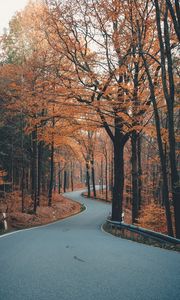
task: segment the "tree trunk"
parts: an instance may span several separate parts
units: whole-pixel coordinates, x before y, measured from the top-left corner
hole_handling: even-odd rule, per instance
[[[23,118],[21,114],[21,210],[23,214],[25,208],[24,205],[24,174],[25,176],[24,167],[24,141],[23,126]]]
[[[74,185],[73,176],[74,166],[72,162],[71,164],[71,189],[73,192],[74,189]]]
[[[37,206],[40,206],[40,200],[41,188],[41,184],[42,168],[42,163],[43,147],[43,143],[41,140],[38,145],[38,181],[37,196]]]
[[[22,148],[22,166],[21,181],[21,205],[22,203],[21,208],[22,213],[23,213],[25,209],[24,204],[24,179],[25,175],[24,168],[24,160],[23,145]]]
[[[101,187],[101,191],[103,195],[103,183],[104,185],[103,178],[104,180],[103,175],[103,159],[101,159],[101,181],[100,179]]]
[[[92,153],[91,164],[91,173],[92,179],[93,193],[93,197],[96,198],[96,191],[95,180],[95,176],[94,161],[94,156]]]
[[[169,34],[169,30],[167,18],[168,18],[167,14],[167,10],[165,15],[164,22],[164,28],[165,42],[167,59],[168,73],[169,95],[169,97],[167,94],[165,90],[165,84],[163,87],[168,109],[167,114],[168,112],[168,127],[169,149],[169,154],[171,173],[172,195],[173,202],[174,208],[175,221],[176,237],[180,239],[180,217],[179,219],[180,211],[180,180],[177,168],[176,155],[176,147],[174,123],[174,89],[173,66],[171,50],[170,39]],[[162,73],[163,75],[163,70]]]
[[[118,128],[115,128],[114,148],[114,181],[113,190],[112,209],[112,220],[115,221],[122,221],[122,206],[123,200],[124,180],[124,145],[125,145],[122,141],[122,137],[123,137]]]
[[[54,170],[53,183],[53,191],[56,192],[56,186],[57,188],[56,180],[56,176],[57,178],[56,173],[56,164],[54,164]]]
[[[67,172],[68,171],[64,170],[64,193],[66,193],[67,183]]]
[[[106,184],[105,191],[106,192],[105,196],[106,202],[108,199],[108,157],[106,152],[105,161],[105,186]]]
[[[58,192],[60,195],[61,191],[61,176],[60,163],[58,163]]]
[[[33,207],[34,213],[36,213],[37,203],[37,126],[32,133],[32,169],[31,173],[32,179],[32,193]]]
[[[12,141],[11,156],[11,192],[15,191],[14,190],[14,150],[13,141]]]
[[[176,237],[180,239],[180,220],[179,216],[180,212],[180,186],[179,177],[176,165],[175,139],[174,124],[174,113],[173,109],[174,101],[174,83],[172,61],[172,57],[170,43],[169,31],[167,17],[168,19],[168,12],[167,7],[164,17],[164,36],[165,48],[164,46],[161,27],[161,21],[159,5],[158,0],[155,0],[156,14],[156,21],[160,48],[161,58],[161,75],[164,95],[166,100],[167,105],[168,127],[169,149],[169,153],[171,172],[172,192],[172,196],[173,200],[175,221]],[[167,66],[168,72],[166,71],[166,66]],[[166,63],[166,57],[167,59],[167,65]],[[169,91],[167,90],[169,85]]]
[[[180,41],[180,9],[179,0],[174,0],[175,4],[175,8],[174,6],[171,2],[171,0],[166,0],[166,3],[170,12],[172,19],[174,27],[178,40]]]
[[[90,179],[89,168],[89,164],[90,163],[86,162],[86,183],[88,191],[88,198],[90,198]]]
[[[136,223],[138,218],[139,207],[138,190],[138,161],[137,148],[137,144],[138,136],[135,130],[132,133],[131,143],[132,147],[132,155],[131,159],[132,169],[132,223]]]
[[[48,200],[48,206],[51,207],[52,203],[52,194],[53,188],[54,172],[54,139],[51,144],[51,154],[50,169],[50,181],[49,185]]]
[[[142,193],[141,195],[142,187],[142,178],[141,180],[142,173],[141,158],[141,137],[142,136],[138,135],[137,147],[138,163],[138,199],[139,199],[138,203],[139,207],[138,206],[139,211],[141,209],[142,199]]]
[[[69,190],[70,186],[70,175],[69,166],[67,167],[66,176],[66,189]]]
[[[27,176],[27,189],[29,193],[31,190],[31,163],[28,167]]]
[[[109,174],[109,189],[111,193],[111,199],[112,197],[113,192],[114,178],[114,162],[113,151],[111,151],[109,165],[110,163]]]
[[[80,182],[83,183],[84,183],[84,181],[83,178],[84,180],[83,175],[82,164],[80,162]]]
[[[153,104],[155,122],[156,126],[157,141],[158,143],[159,154],[161,165],[161,169],[163,181],[163,192],[164,190],[163,197],[163,201],[165,204],[165,210],[166,214],[167,226],[168,234],[172,236],[173,236],[173,231],[171,215],[170,209],[169,196],[168,182],[167,177],[166,162],[166,158],[164,154],[162,139],[161,134],[160,120],[156,101],[154,87],[152,80],[147,63],[143,55],[142,56],[144,63],[149,82],[149,86],[151,94],[151,100]]]

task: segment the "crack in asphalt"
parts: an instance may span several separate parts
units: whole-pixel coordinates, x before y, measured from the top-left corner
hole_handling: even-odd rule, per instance
[[[80,261],[81,262],[86,262],[80,258],[79,258],[76,256],[72,257],[76,260]]]

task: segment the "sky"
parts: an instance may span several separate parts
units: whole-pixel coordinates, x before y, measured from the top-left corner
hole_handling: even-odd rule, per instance
[[[8,27],[8,23],[13,15],[18,11],[24,8],[28,2],[28,0],[0,0],[0,34],[4,33],[3,32],[3,28]]]

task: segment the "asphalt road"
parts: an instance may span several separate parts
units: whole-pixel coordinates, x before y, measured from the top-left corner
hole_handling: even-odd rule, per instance
[[[180,255],[176,252],[161,249],[114,237],[101,231],[101,226],[110,210],[110,205],[90,199],[85,199],[80,196],[80,192],[66,193],[69,198],[85,203],[87,210],[80,214],[58,222],[45,226],[24,231],[20,231],[0,238],[0,300],[73,300],[146,300],[150,299],[155,300],[176,300],[180,299]]]

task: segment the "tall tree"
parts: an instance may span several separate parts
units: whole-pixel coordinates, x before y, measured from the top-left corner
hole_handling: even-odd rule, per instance
[[[164,41],[163,37],[161,21],[161,12],[158,0],[155,0],[156,18],[157,31],[158,35],[161,57],[161,73],[162,85],[167,107],[168,123],[169,152],[169,155],[171,171],[172,196],[173,200],[175,219],[176,237],[180,238],[180,221],[179,217],[180,209],[180,200],[179,202],[180,194],[180,181],[178,172],[177,167],[176,155],[175,140],[174,117],[175,88],[174,80],[173,67],[172,57],[171,42],[169,25],[168,16],[168,9],[169,7],[166,3],[165,7],[162,7],[162,11],[164,20]]]

